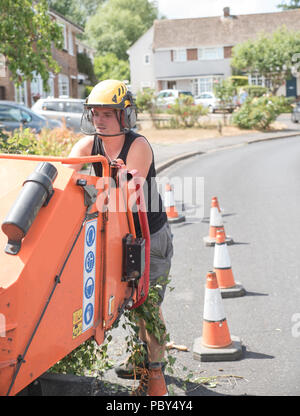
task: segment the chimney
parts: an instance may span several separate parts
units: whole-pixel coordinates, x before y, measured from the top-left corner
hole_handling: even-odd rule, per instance
[[[230,8],[228,7],[224,7],[223,10],[224,15],[225,19],[226,17],[230,17]]]

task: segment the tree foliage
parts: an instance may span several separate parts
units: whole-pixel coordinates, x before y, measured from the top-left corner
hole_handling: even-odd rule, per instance
[[[289,2],[285,1],[277,6],[277,7],[282,9],[283,10],[287,10],[300,8],[300,0],[290,0]]]
[[[47,0],[50,8],[68,18],[75,23],[84,27],[87,19],[95,13],[97,8],[102,4],[108,0]]]
[[[94,66],[92,61],[88,55],[84,52],[80,53],[77,53],[77,60],[78,70],[79,72],[87,75],[89,80],[92,84],[96,84],[97,80],[94,70]]]
[[[153,22],[158,16],[158,9],[154,4],[147,0],[111,0],[100,5],[95,14],[87,22],[86,27],[86,31],[89,42],[97,51],[99,56],[108,53],[112,53],[116,55],[118,59],[128,60],[127,50],[144,32],[152,26]]]
[[[49,75],[49,71],[58,72],[60,67],[52,57],[51,50],[52,41],[57,48],[62,48],[62,37],[61,28],[53,21],[48,13],[48,7],[47,0],[41,0],[37,2],[33,0],[1,0],[0,5],[0,54],[4,55],[13,80],[17,85],[25,80],[33,78],[33,70],[40,74],[46,88]]]
[[[95,57],[94,66],[95,74],[99,81],[107,79],[111,79],[130,80],[130,74],[129,65],[128,61],[118,59],[116,55],[112,53],[107,53],[107,54]]]
[[[243,43],[236,45],[233,49],[233,54],[232,65],[233,67],[246,73],[258,74],[263,76],[271,81],[271,91],[274,95],[279,88],[285,81],[291,77],[294,63],[293,57],[300,51],[300,32],[295,32],[289,31],[283,26],[271,34],[261,33],[258,38],[249,40]]]

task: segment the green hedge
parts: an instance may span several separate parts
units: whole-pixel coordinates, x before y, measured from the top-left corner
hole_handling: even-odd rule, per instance
[[[232,120],[235,125],[240,128],[244,129],[248,129],[267,130],[280,114],[286,112],[291,109],[290,101],[284,97],[279,97],[273,96],[271,97],[263,96],[261,97],[252,99],[252,101],[249,97],[246,101],[237,112],[233,114]]]

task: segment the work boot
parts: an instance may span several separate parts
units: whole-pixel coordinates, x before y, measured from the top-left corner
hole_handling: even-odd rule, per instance
[[[140,382],[138,388],[132,392],[132,395],[139,396],[168,396],[168,392],[163,372],[161,363],[149,363],[148,368],[144,370],[141,374]]]
[[[119,378],[128,379],[134,379],[141,380],[141,375],[144,371],[144,370],[148,368],[148,361],[147,344],[141,341],[138,343],[139,347],[137,350],[136,354],[138,354],[138,358],[134,364],[134,357],[129,357],[115,368],[115,372]]]

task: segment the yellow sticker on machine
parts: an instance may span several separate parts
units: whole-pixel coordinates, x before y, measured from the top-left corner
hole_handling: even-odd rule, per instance
[[[73,339],[80,335],[82,332],[82,309],[77,309],[73,314]]]

